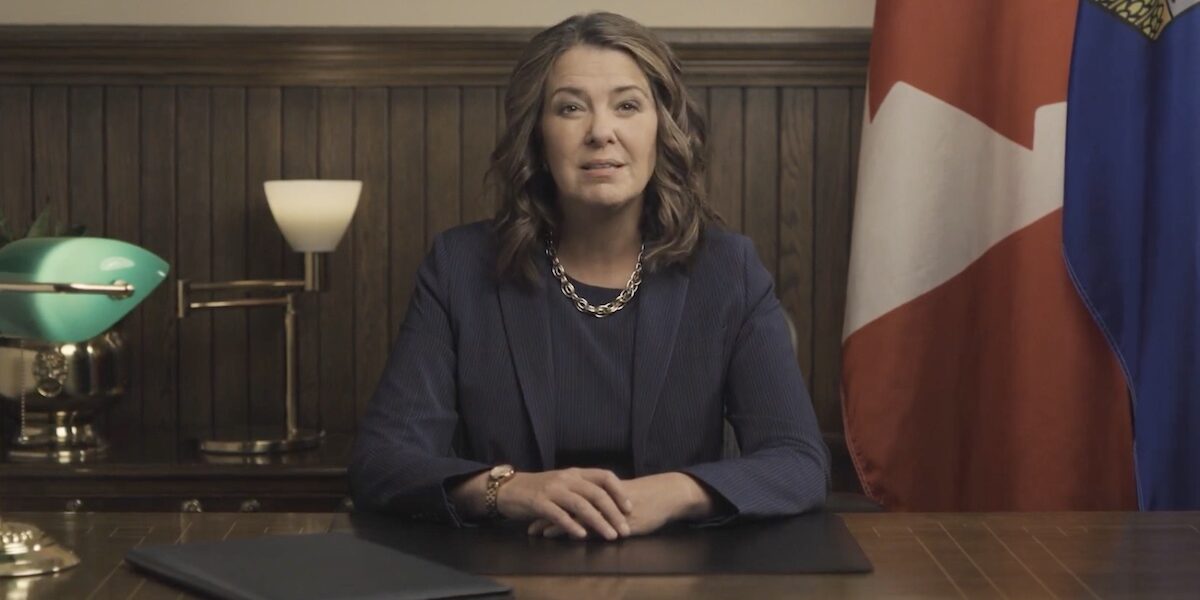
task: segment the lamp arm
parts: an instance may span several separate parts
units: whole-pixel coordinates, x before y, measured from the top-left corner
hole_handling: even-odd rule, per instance
[[[289,291],[303,290],[304,280],[281,280],[238,280],[214,282],[194,282],[188,281],[188,290],[197,292],[238,291],[271,290]]]
[[[88,294],[107,295],[117,299],[129,297],[134,293],[134,285],[120,281],[110,284],[56,283],[30,283],[0,282],[0,292]]]
[[[211,282],[195,282],[181,278],[177,282],[177,318],[185,318],[191,310],[241,307],[282,306],[286,304],[283,297],[294,292],[319,292],[322,288],[322,266],[319,253],[304,252],[304,279],[282,279],[238,280]],[[226,300],[216,300],[205,302],[192,302],[189,297],[196,292],[247,292],[250,291],[268,291],[281,292],[281,295],[273,298],[253,298]]]

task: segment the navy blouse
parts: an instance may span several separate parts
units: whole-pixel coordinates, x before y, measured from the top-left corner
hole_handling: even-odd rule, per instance
[[[559,467],[589,467],[609,469],[622,479],[634,476],[631,436],[632,428],[633,369],[638,300],[637,296],[621,310],[603,319],[580,312],[561,291],[557,278],[548,273],[545,290],[549,296],[548,301],[555,384],[556,462]],[[595,306],[614,300],[622,290],[592,286],[572,280],[577,293]]]

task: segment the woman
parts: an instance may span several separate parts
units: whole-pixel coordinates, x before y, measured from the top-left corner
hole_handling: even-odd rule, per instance
[[[610,13],[593,13],[568,19],[534,36],[514,71],[505,100],[508,129],[492,156],[491,180],[503,204],[494,222],[462,226],[439,235],[421,268],[401,333],[359,431],[350,471],[357,506],[455,523],[500,517],[528,521],[530,535],[615,538],[651,532],[672,520],[723,522],[729,519],[798,513],[823,504],[829,461],[790,345],[786,322],[769,276],[747,238],[724,230],[703,199],[704,127],[682,83],[679,65],[669,48],[636,22]],[[733,424],[743,453],[739,458],[722,459],[723,418]]]

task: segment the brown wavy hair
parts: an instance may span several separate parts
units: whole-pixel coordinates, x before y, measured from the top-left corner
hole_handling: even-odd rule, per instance
[[[488,176],[489,188],[500,197],[494,224],[498,239],[497,272],[502,279],[514,279],[536,284],[539,280],[537,263],[546,237],[556,230],[561,215],[556,205],[556,188],[551,174],[546,167],[539,128],[546,81],[556,59],[572,47],[586,45],[623,51],[633,58],[650,83],[658,118],[656,166],[645,190],[641,229],[646,249],[642,267],[650,273],[668,265],[686,263],[700,241],[705,226],[721,219],[705,202],[705,124],[683,83],[680,64],[670,48],[639,23],[615,13],[597,12],[573,16],[537,34],[530,40],[512,73],[504,100],[507,128],[493,152]]]

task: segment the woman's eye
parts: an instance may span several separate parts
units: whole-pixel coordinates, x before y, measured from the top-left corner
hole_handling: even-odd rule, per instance
[[[559,109],[559,114],[572,114],[580,111],[581,109],[578,105],[574,104],[568,104],[562,105]]]
[[[631,102],[625,102],[620,104],[618,108],[623,111],[636,111],[639,109],[639,105],[635,102],[629,101]]]

